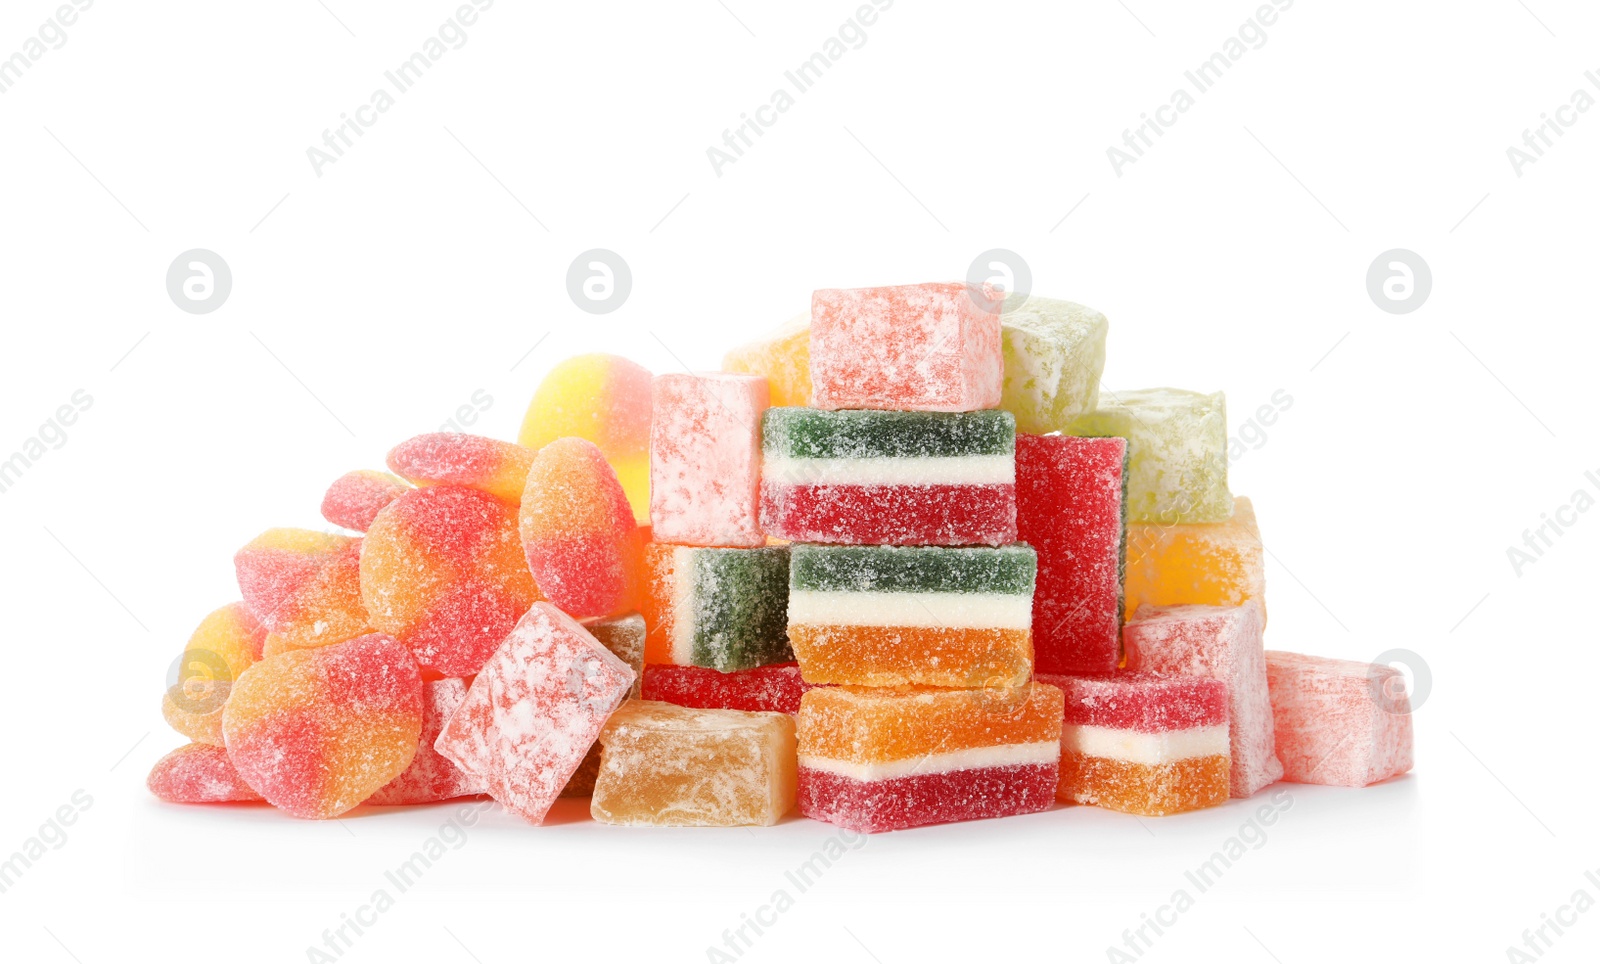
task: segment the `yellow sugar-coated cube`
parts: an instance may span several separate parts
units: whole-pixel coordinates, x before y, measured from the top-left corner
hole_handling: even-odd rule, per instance
[[[1125,591],[1126,616],[1130,617],[1143,604],[1164,606],[1192,604],[1235,607],[1250,599],[1264,600],[1264,549],[1250,499],[1240,496],[1233,499],[1234,514],[1224,522],[1184,524],[1130,523],[1127,528]]]

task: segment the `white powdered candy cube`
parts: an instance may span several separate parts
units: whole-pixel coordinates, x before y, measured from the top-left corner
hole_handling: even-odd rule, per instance
[[[651,433],[651,519],[654,541],[696,546],[753,547],[766,544],[758,519],[762,414],[770,401],[767,381],[763,377],[730,373],[660,374],[652,382],[653,415]]]
[[[1129,522],[1194,523],[1227,521],[1233,513],[1233,500],[1227,485],[1227,430],[1224,394],[1208,394],[1169,388],[1103,393],[1096,409],[1073,420],[1064,433],[1077,436],[1119,436],[1128,440],[1127,507]]]
[[[1102,313],[1070,301],[1017,293],[1006,298],[1000,316],[1004,365],[1004,379],[1001,406],[1015,415],[1018,432],[1044,434],[1064,430],[1075,417],[1095,409],[1099,396],[1099,385],[1105,362],[1108,321]]]
[[[1290,782],[1360,788],[1409,771],[1413,764],[1413,728],[1403,675],[1390,666],[1271,651],[1265,654],[1274,721],[1277,754],[1284,767],[1284,779]]]

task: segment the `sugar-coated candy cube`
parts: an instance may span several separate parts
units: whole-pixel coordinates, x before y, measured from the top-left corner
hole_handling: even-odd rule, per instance
[[[810,335],[811,404],[820,409],[877,409],[958,412],[996,407],[1001,402],[1003,371],[999,311],[1003,294],[991,286],[960,283],[932,283],[856,289],[826,289],[813,292]]]
[[[234,681],[251,665],[261,658],[266,630],[242,603],[233,603],[214,610],[203,619],[186,644],[162,700],[162,716],[173,729],[197,743],[223,746],[222,713]]]
[[[466,771],[482,779],[489,794],[505,808],[538,825],[594,744],[604,722],[625,698],[634,681],[634,673],[578,623],[546,601],[533,604],[474,679],[465,699],[446,723],[435,745],[438,751]]]
[[[517,507],[477,489],[453,485],[433,485],[409,491],[381,511],[368,531],[360,561],[361,592],[373,626],[405,643],[423,665],[445,676],[465,677],[474,674],[499,645],[519,617],[540,596],[529,570],[518,532]]]
[[[688,545],[726,547],[755,547],[766,542],[758,521],[762,413],[769,405],[766,379],[737,373],[663,374],[653,380],[653,420],[651,432],[651,521],[655,540]]]
[[[809,358],[810,334],[810,313],[806,312],[795,317],[767,337],[732,349],[724,356],[723,371],[762,376],[768,380],[771,405],[776,406],[809,406],[812,389]]]
[[[451,484],[479,489],[515,505],[522,496],[535,452],[523,446],[476,435],[443,432],[419,435],[400,444],[390,451],[387,459],[389,467],[402,477],[420,485]]]
[[[598,822],[631,826],[769,826],[775,824],[796,805],[796,744],[794,719],[784,714],[689,708],[653,701],[628,701],[614,713],[599,735],[603,750],[591,804],[591,813]]]
[[[1229,800],[1229,759],[1228,687],[1221,681],[1205,677],[1130,673],[1111,673],[1074,676],[1041,674],[1035,679],[1061,689],[1065,696],[1065,718],[1062,736],[1061,780],[1056,797],[1063,802],[1085,804],[1147,816],[1160,816],[1220,805]]]
[[[1236,606],[1251,598],[1261,602],[1265,614],[1264,583],[1264,549],[1250,499],[1241,496],[1234,499],[1234,513],[1226,522],[1183,524],[1133,523],[1128,524],[1126,573],[1124,591],[1126,616],[1145,604],[1160,606],[1191,604]]]
[[[640,613],[633,612],[610,617],[600,617],[583,620],[582,625],[591,635],[635,673],[635,681],[628,694],[629,698],[639,698],[644,671],[647,630],[645,619]]]
[[[402,479],[388,473],[372,470],[357,470],[345,474],[331,484],[324,496],[321,506],[321,513],[330,523],[358,531],[364,532],[381,509],[412,487]]]
[[[539,450],[528,472],[519,512],[519,529],[529,568],[541,593],[551,602],[574,617],[603,616],[636,608],[641,548],[638,527],[620,482],[599,448],[582,438],[570,437],[549,442]]]
[[[1116,668],[1120,655],[1125,534],[1123,492],[1126,441],[1120,438],[1017,435],[1017,538],[1036,550],[1038,565],[1032,620],[1035,666],[1040,673],[1106,672]]]
[[[1413,767],[1413,727],[1403,674],[1393,667],[1268,650],[1266,657],[1277,753],[1288,782],[1360,788],[1405,773]]]
[[[1063,695],[1056,687],[1030,682],[1011,688],[967,689],[820,687],[805,693],[798,719],[799,807],[805,816],[859,832],[878,832],[938,823],[1015,815],[1049,809],[1057,788],[1063,717]]]
[[[788,633],[804,677],[808,682],[878,686],[908,684],[959,687],[1025,684],[1032,672],[1031,615],[1036,563],[1034,550],[1027,546],[943,548],[939,547],[828,546],[798,544],[790,547],[791,558]]]
[[[1001,406],[1015,415],[1019,432],[1042,434],[1063,430],[1076,416],[1095,409],[1099,396],[1099,385],[1106,358],[1107,319],[1102,313],[1069,301],[1016,293],[1007,296],[1000,316],[1004,362],[1004,379]]]
[[[798,713],[803,694],[814,686],[803,679],[797,662],[788,662],[730,672],[723,672],[703,667],[660,664],[647,664],[644,669],[642,698],[693,708],[738,710],[756,712]]]
[[[371,631],[361,594],[359,569],[363,542],[361,538],[293,528],[275,528],[263,533],[235,554],[235,569],[246,607],[269,631],[262,650],[269,656],[292,649],[309,648],[339,643]]]
[[[204,743],[192,743],[173,750],[156,762],[147,778],[147,787],[157,798],[169,803],[194,804],[236,802],[258,802],[264,799],[241,779],[223,747]]]
[[[722,549],[653,543],[645,547],[646,579],[642,610],[648,629],[645,660],[650,663],[702,666],[726,672],[793,660],[786,631],[789,566],[789,548],[780,546],[745,549]]]
[[[533,451],[558,438],[577,437],[591,441],[604,453],[622,485],[639,524],[649,522],[649,453],[651,422],[651,372],[619,355],[589,354],[565,360],[554,367],[540,383],[527,409],[517,442]]]
[[[1130,522],[1185,523],[1226,521],[1234,510],[1227,483],[1228,445],[1224,393],[1210,394],[1167,388],[1102,393],[1097,408],[1076,418],[1066,429],[1066,433],[1079,436],[1119,436],[1128,440],[1127,508]]]
[[[920,545],[999,545],[1016,540],[1015,434],[1013,417],[1006,411],[952,413],[884,411],[822,411],[804,408],[773,408],[764,415],[761,523],[768,535],[791,541],[857,544]]]
[[[370,634],[342,643],[267,657],[245,671],[234,686],[224,712],[224,734],[228,755],[243,781],[273,804],[299,818],[331,818],[351,810],[407,769],[415,754],[423,723],[423,685],[417,663],[406,649],[389,636]]]
[[[1124,628],[1127,670],[1208,677],[1227,683],[1230,738],[1230,792],[1233,797],[1247,797],[1282,778],[1284,770],[1274,752],[1274,720],[1269,694],[1265,653],[1262,639],[1263,619],[1261,607],[1254,600],[1232,607],[1194,605],[1163,607],[1141,606]]]
[[[469,682],[458,677],[423,681],[423,723],[415,754],[407,769],[367,799],[366,804],[383,806],[424,804],[484,793],[484,784],[481,778],[465,772],[439,753],[434,746],[445,722],[466,698]]]

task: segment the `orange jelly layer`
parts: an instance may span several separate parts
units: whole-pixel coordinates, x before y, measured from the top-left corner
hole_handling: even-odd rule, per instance
[[[1163,816],[1224,804],[1229,798],[1229,757],[1225,754],[1190,758],[1166,764],[1148,765],[1065,752],[1061,759],[1057,799],[1062,802],[1093,805],[1112,810],[1146,816]]]
[[[1236,496],[1234,515],[1226,522],[1183,524],[1129,523],[1127,530],[1125,585],[1125,613],[1130,618],[1141,603],[1160,606],[1191,604],[1236,606],[1251,598],[1263,597],[1263,547],[1250,499]]]
[[[805,625],[790,624],[788,633],[806,683],[892,686],[907,684],[954,687],[1015,686],[1031,678],[1033,653],[1030,630]]]
[[[846,686],[811,689],[804,695],[799,716],[799,753],[804,756],[854,763],[883,763],[926,755],[979,748],[1059,741],[1063,726],[1064,696],[1058,688],[1043,684],[1026,683],[1016,687],[976,689],[937,689],[926,687],[873,688]],[[1226,796],[1226,766],[1222,788]]]

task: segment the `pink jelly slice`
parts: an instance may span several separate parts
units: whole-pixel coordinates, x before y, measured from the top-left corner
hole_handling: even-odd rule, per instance
[[[846,485],[767,485],[762,488],[761,519],[768,530],[789,541],[887,545],[1000,545],[1016,540],[1016,488],[1011,485],[858,486]]]
[[[806,816],[857,832],[873,833],[941,823],[1010,816],[1047,810],[1052,805],[1058,782],[1058,764],[1036,764],[974,768],[872,781],[862,781],[802,766],[799,770],[799,808]]]
[[[703,709],[728,709],[755,712],[776,712],[798,714],[803,693],[814,686],[802,680],[797,662],[789,662],[727,673],[705,667],[649,664],[645,667],[642,691],[642,699],[672,703],[680,706]]]
[[[1154,733],[1227,724],[1228,688],[1222,681],[1199,676],[1175,676],[1133,672],[1102,674],[1069,675],[1037,674],[1034,680],[1061,688],[1065,696],[1065,723]]]
[[[1119,438],[1081,438],[1066,436],[1040,436],[1018,433],[1016,442],[1017,478],[1017,539],[1031,545],[1037,553],[1038,569],[1033,604],[1033,635],[1037,671],[1044,673],[1108,672],[1118,666],[1123,603],[1124,517],[1123,493],[1126,440]]]

